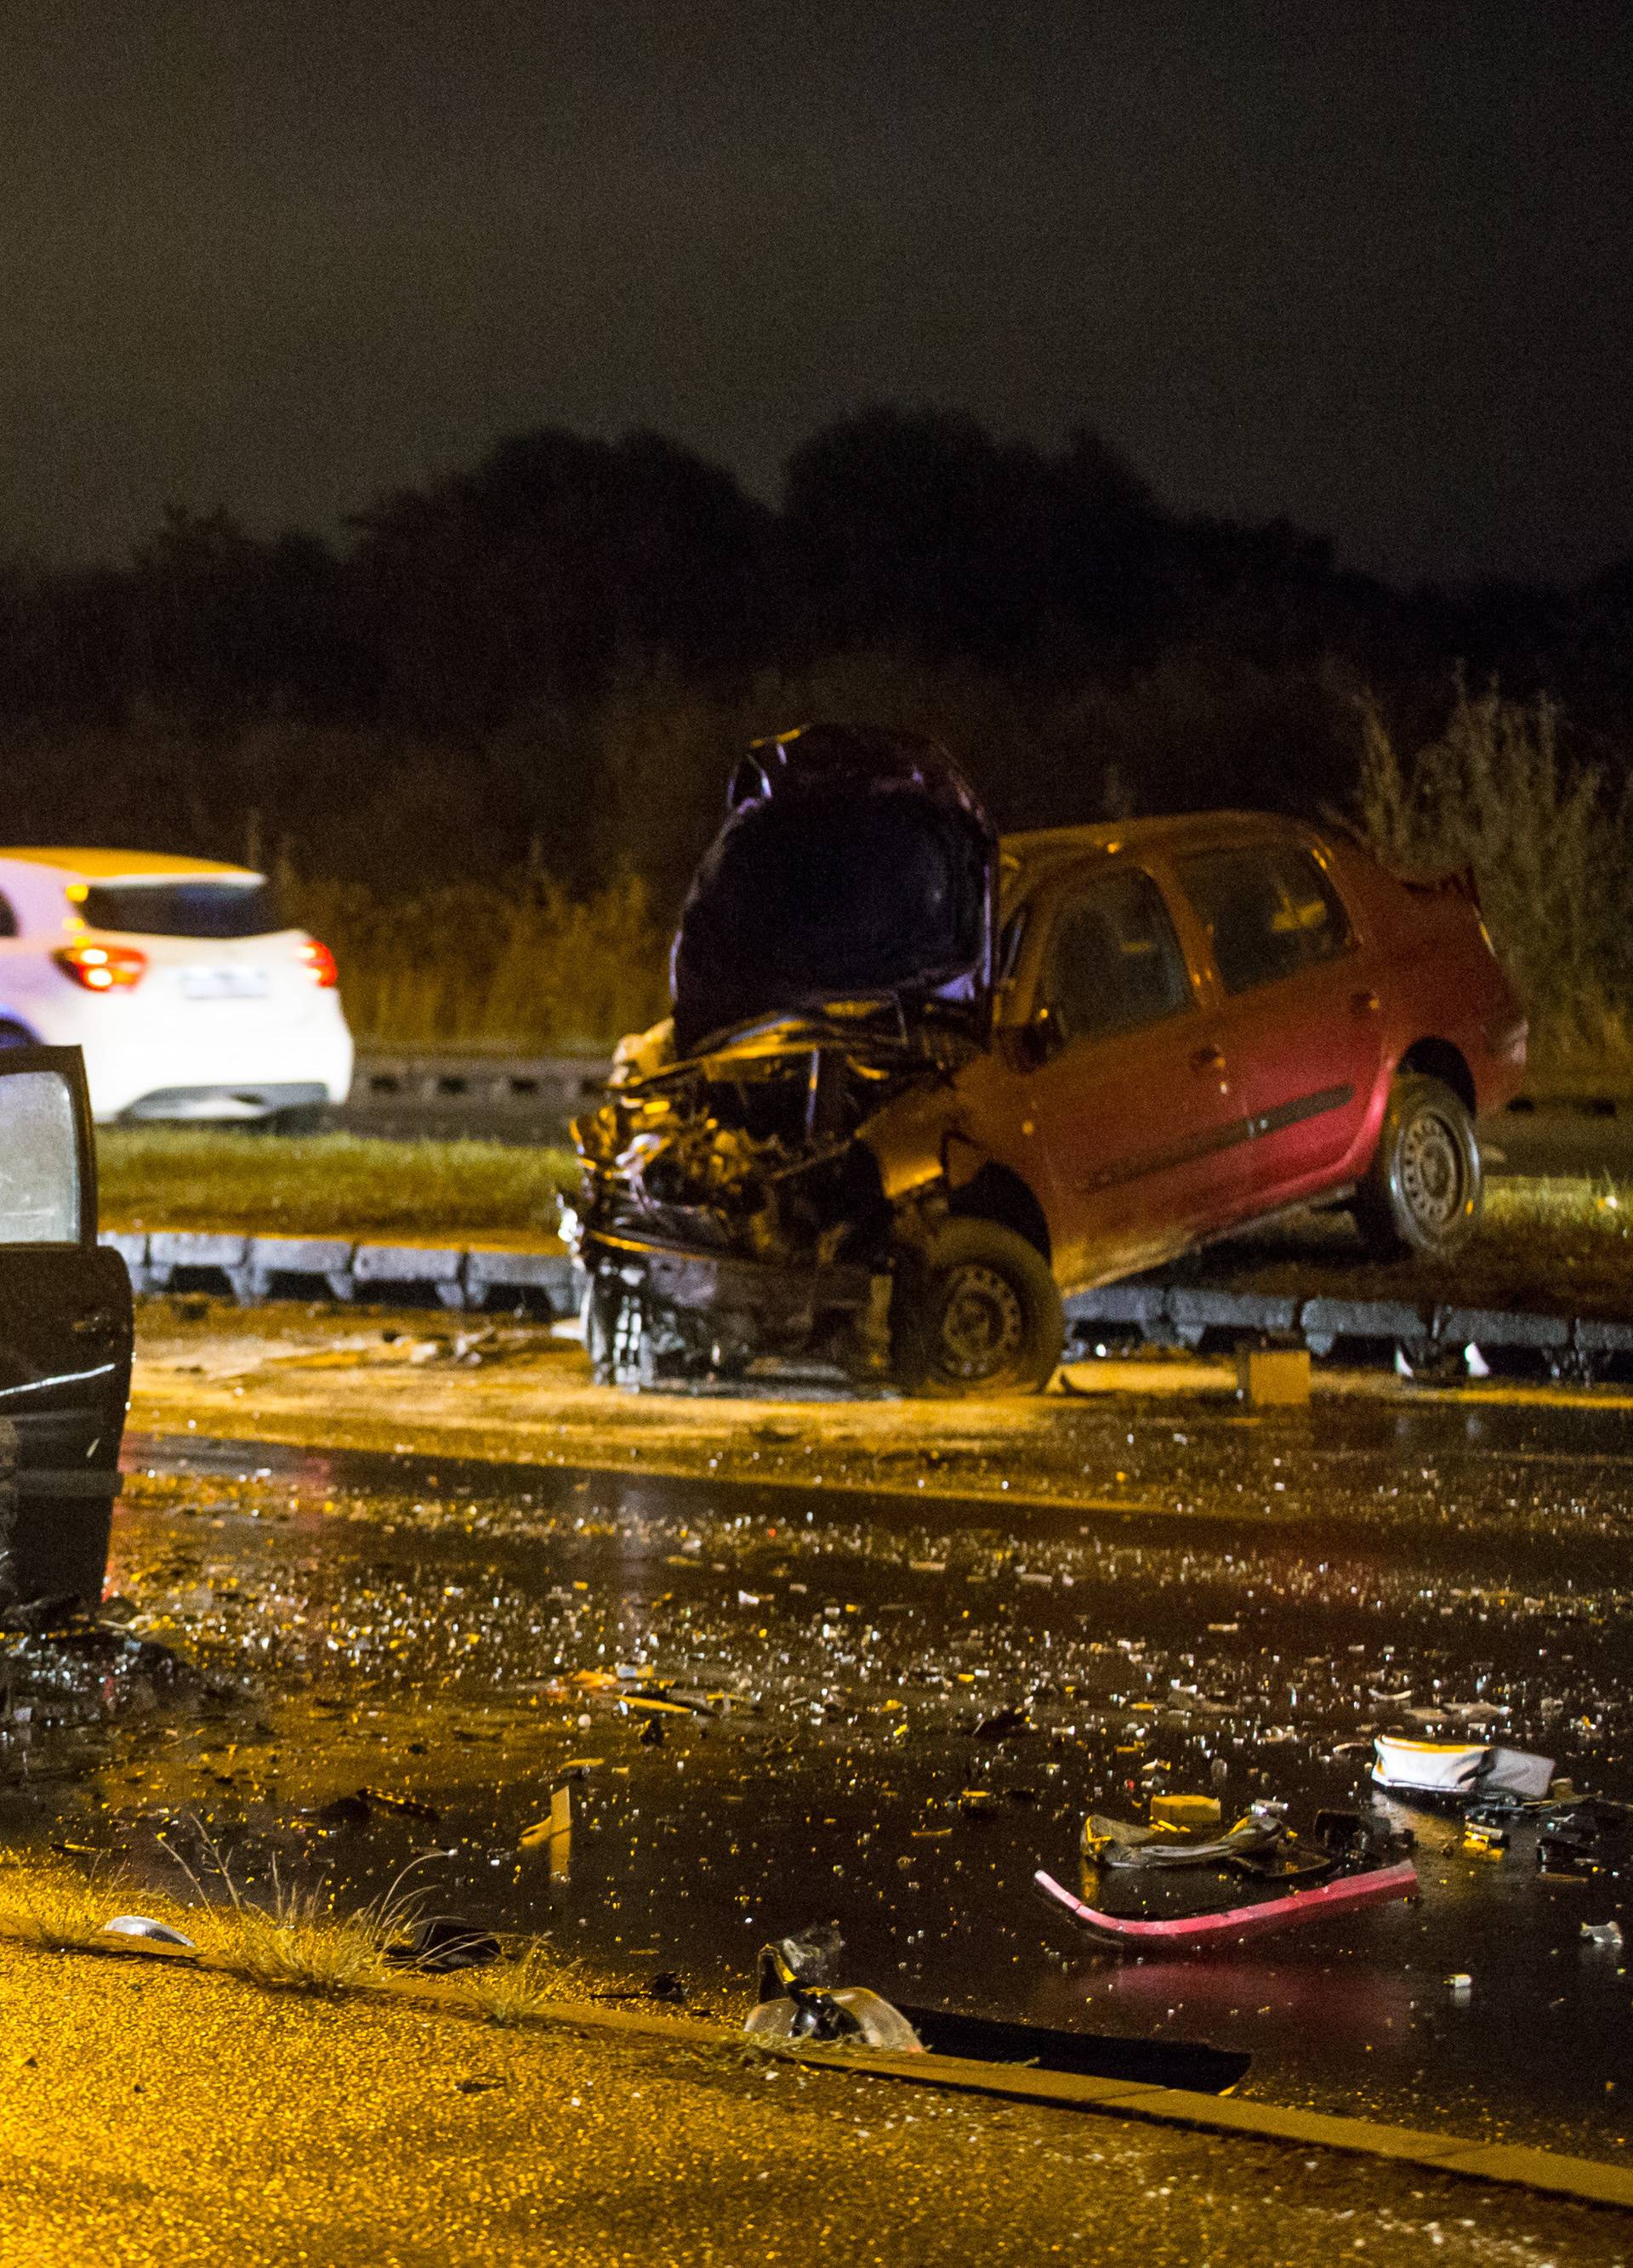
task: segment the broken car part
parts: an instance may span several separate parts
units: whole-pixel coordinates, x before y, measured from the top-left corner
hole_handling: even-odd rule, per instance
[[[824,1982],[839,1942],[837,1931],[774,1941],[762,1948],[759,1958],[760,1999],[744,2023],[745,2034],[766,2041],[860,2044],[887,2052],[923,2053],[923,2044],[911,2023],[894,2006],[867,1988],[835,1986]]]
[[[1388,1789],[1489,1803],[1504,1798],[1521,1804],[1546,1800],[1554,1776],[1554,1760],[1502,1747],[1408,1740],[1381,1734],[1376,1738],[1372,1778],[1379,1786]]]
[[[1200,1950],[1318,1920],[1339,1912],[1415,1896],[1418,1885],[1415,1867],[1408,1860],[1226,1911],[1164,1919],[1141,1919],[1112,1916],[1089,1906],[1041,1869],[1033,1877],[1042,1892],[1098,1939],[1131,1949]]]

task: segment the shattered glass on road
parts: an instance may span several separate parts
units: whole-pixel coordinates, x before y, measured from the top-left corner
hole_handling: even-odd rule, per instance
[[[1399,2121],[1625,2157],[1632,1992],[1609,1923],[1625,1924],[1626,1877],[1539,1867],[1535,1822],[1522,1817],[1496,1850],[1471,1847],[1462,1816],[1389,1797],[1387,1819],[1415,1830],[1422,1898],[1202,1957],[1130,1960],[1097,1951],[1035,1900],[1038,1867],[1075,1888],[1087,1816],[1144,1820],[1154,1793],[1217,1797],[1226,1822],[1273,1799],[1307,1832],[1319,1808],[1365,1808],[1374,1734],[1494,1742],[1546,1754],[1582,1791],[1630,1796],[1630,1456],[1613,1414],[1348,1405],[1271,1418],[1178,1400],[1132,1419],[1123,1402],[1075,1413],[1100,1486],[1205,1498],[1210,1519],[772,1489],[135,1440],[113,1567],[130,1644],[180,1653],[188,1692],[78,1711],[36,1683],[20,1725],[17,1660],[4,1743],[5,1839],[129,1854],[139,1878],[176,1885],[165,1845],[191,1855],[206,1832],[245,1870],[326,1871],[348,1899],[375,1896],[417,1853],[439,1906],[473,1926],[543,1933],[601,1989],[658,1994],[742,2014],[759,1945],[829,1912],[844,1925],[852,1980],[902,2001],[1252,2051],[1248,2093]],[[1149,1897],[1150,1874],[1095,1875],[1098,1905]],[[550,1826],[562,1790],[571,1830]]]

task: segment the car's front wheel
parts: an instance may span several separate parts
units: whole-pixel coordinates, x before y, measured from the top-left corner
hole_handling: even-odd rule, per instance
[[[891,1309],[892,1366],[899,1383],[914,1394],[952,1396],[1036,1392],[1046,1385],[1059,1363],[1065,1336],[1061,1297],[1046,1262],[1034,1247],[1010,1229],[983,1219],[961,1219],[944,1226],[924,1251],[903,1259]]]
[[[1430,1076],[1413,1073],[1398,1075],[1392,1086],[1375,1157],[1353,1201],[1356,1218],[1367,1245],[1380,1257],[1443,1256],[1459,1249],[1479,1224],[1483,1196],[1482,1161],[1473,1122],[1463,1102],[1451,1088]]]

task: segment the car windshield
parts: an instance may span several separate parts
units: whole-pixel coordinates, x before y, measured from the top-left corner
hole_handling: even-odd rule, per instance
[[[267,935],[290,926],[273,883],[262,880],[191,879],[92,884],[86,887],[78,909],[92,929],[137,934],[194,939],[233,939]]]

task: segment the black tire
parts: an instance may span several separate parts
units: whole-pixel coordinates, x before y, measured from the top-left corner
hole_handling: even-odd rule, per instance
[[[924,1252],[905,1259],[898,1274],[891,1310],[892,1364],[898,1382],[911,1393],[939,1397],[1035,1393],[1046,1387],[1059,1364],[1066,1331],[1061,1298],[1047,1263],[1034,1247],[1009,1228],[982,1219],[961,1219],[944,1226]]]
[[[1354,1199],[1355,1216],[1367,1246],[1382,1259],[1416,1255],[1438,1258],[1455,1253],[1470,1239],[1480,1219],[1483,1198],[1482,1160],[1473,1123],[1464,1103],[1445,1084],[1430,1076],[1403,1072],[1392,1085],[1376,1155]]]
[[[11,1048],[36,1045],[33,1035],[19,1023],[8,1019],[0,1019],[0,1048]]]

